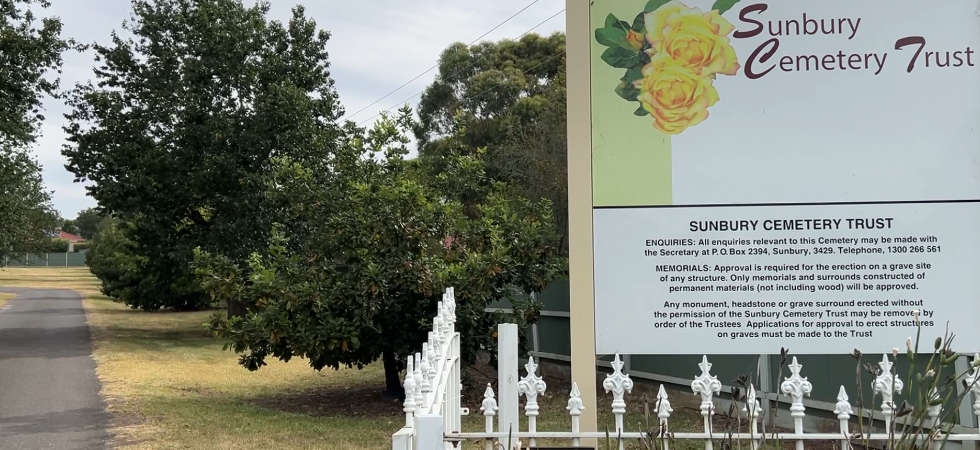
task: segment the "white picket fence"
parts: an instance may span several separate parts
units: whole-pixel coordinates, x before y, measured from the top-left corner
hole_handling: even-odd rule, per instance
[[[694,377],[691,387],[693,393],[700,396],[700,411],[704,425],[700,432],[673,432],[668,425],[673,410],[666,391],[661,384],[654,411],[660,424],[652,437],[650,431],[629,431],[625,430],[626,395],[633,390],[633,382],[623,370],[624,363],[617,354],[611,364],[613,370],[602,383],[605,392],[612,395],[611,409],[615,419],[615,429],[608,432],[580,432],[580,417],[584,409],[579,387],[573,382],[567,404],[570,432],[540,432],[535,428],[539,410],[537,396],[546,392],[547,384],[537,373],[538,366],[531,357],[524,366],[526,376],[518,379],[516,364],[518,351],[517,328],[515,324],[500,324],[498,331],[498,377],[499,403],[492,387],[488,384],[480,410],[485,419],[485,430],[481,432],[461,432],[462,416],[470,414],[461,404],[459,333],[455,331],[455,292],[450,287],[444,294],[427,341],[408,363],[404,385],[406,397],[403,407],[406,417],[405,426],[392,436],[392,450],[421,450],[457,448],[467,441],[484,441],[487,450],[504,449],[507,442],[514,448],[534,447],[539,439],[561,439],[576,447],[585,439],[605,440],[611,438],[621,450],[624,441],[657,439],[663,450],[668,450],[671,440],[702,440],[705,450],[713,450],[713,440],[723,439],[749,441],[751,450],[757,450],[764,440],[795,441],[796,450],[803,450],[805,441],[839,441],[841,449],[849,449],[852,439],[880,442],[894,440],[896,405],[894,398],[902,392],[905,384],[893,370],[893,361],[886,354],[878,364],[880,371],[873,383],[874,392],[881,400],[879,417],[884,419],[884,429],[878,433],[867,433],[859,437],[848,428],[854,411],[844,386],[840,387],[834,412],[839,420],[839,433],[806,433],[803,426],[806,410],[803,400],[814,388],[803,374],[803,367],[794,356],[789,367],[791,375],[780,384],[780,391],[791,399],[790,413],[794,423],[794,432],[760,432],[759,424],[762,408],[754,387],[750,385],[741,411],[748,422],[748,432],[721,432],[712,430],[712,416],[717,412],[715,396],[721,393],[722,383],[711,372],[712,365],[705,356],[699,364],[700,374]],[[937,450],[946,442],[980,442],[980,432],[943,434],[936,429],[914,438]],[[972,372],[965,380],[974,398],[973,412],[980,421],[980,355],[976,355]],[[518,429],[518,396],[525,396],[524,413],[527,419],[527,430]],[[937,424],[943,412],[940,406],[928,408],[927,414],[933,424]]]

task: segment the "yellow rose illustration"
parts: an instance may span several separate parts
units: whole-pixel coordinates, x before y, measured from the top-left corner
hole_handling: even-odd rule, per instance
[[[664,54],[655,56],[643,69],[643,77],[634,84],[640,91],[637,98],[645,110],[655,119],[654,127],[668,134],[677,134],[705,120],[709,114],[707,109],[719,100],[719,96],[713,85],[711,78],[698,75],[692,68]]]
[[[651,45],[651,55],[665,54],[699,74],[705,76],[717,74],[735,75],[739,68],[736,53],[727,36],[734,30],[734,26],[716,11],[703,12],[675,0],[646,15],[645,20],[647,38]]]
[[[644,38],[643,34],[632,30],[628,30],[627,33],[626,39],[632,48],[639,50],[643,47],[644,42]]]
[[[688,6],[679,0],[648,0],[642,11],[638,12],[632,21],[622,20],[611,12],[594,32],[596,42],[606,48],[600,55],[601,60],[613,68],[626,70],[613,92],[624,100],[641,104],[632,112],[637,117],[653,116],[654,128],[670,135],[679,134],[707,119],[709,115],[708,109],[720,101],[714,82],[719,74],[732,76],[737,74],[740,67],[736,53],[729,38],[735,27],[721,15],[730,10],[740,0],[716,0],[708,13]]]

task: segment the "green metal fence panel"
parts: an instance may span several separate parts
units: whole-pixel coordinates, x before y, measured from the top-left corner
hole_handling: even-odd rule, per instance
[[[57,253],[22,254],[7,256],[6,261],[1,261],[8,267],[81,267],[86,266],[87,256],[88,249],[79,252],[69,253],[62,252]]]
[[[564,356],[570,355],[570,337],[569,321],[567,318],[542,316],[537,323],[539,347],[537,351]]]

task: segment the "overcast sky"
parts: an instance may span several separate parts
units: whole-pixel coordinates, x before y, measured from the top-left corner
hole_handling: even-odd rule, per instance
[[[566,0],[497,0],[490,2],[435,0],[271,0],[272,16],[277,19],[288,19],[292,7],[299,3],[304,4],[308,15],[332,34],[328,47],[333,76],[343,104],[348,113],[353,113],[394,89],[434,64],[441,51],[452,42],[470,42],[528,5],[533,5],[483,39],[496,40],[516,37],[563,9]],[[95,202],[64,168],[65,160],[60,152],[65,136],[62,130],[66,108],[60,101],[48,100],[45,105],[47,119],[42,130],[43,135],[35,146],[37,155],[43,166],[43,175],[48,188],[54,192],[54,205],[64,218],[74,218],[79,210],[94,206]],[[111,31],[120,29],[122,21],[130,16],[130,0],[52,0],[46,15],[60,16],[64,25],[64,34],[83,43],[106,42]],[[354,117],[356,121],[367,120],[382,110],[399,106],[405,98],[413,107],[418,102],[417,94],[431,81],[436,71],[431,71],[420,79]],[[91,78],[93,62],[92,53],[70,53],[65,55],[62,85],[66,88]],[[564,14],[560,14],[536,28],[535,32],[545,34],[564,29]]]

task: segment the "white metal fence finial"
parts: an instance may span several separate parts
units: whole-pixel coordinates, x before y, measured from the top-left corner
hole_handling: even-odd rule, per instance
[[[841,440],[841,449],[846,450],[850,448],[849,441],[850,443],[849,421],[851,416],[854,412],[848,396],[846,392],[845,387],[841,384],[839,391],[834,411],[839,421],[842,439]]]
[[[894,396],[902,391],[904,384],[897,374],[892,374],[892,368],[894,364],[889,360],[887,354],[884,354],[881,362],[879,362],[880,372],[875,379],[873,387],[874,391],[882,396],[882,410],[885,420],[886,434],[891,433],[892,420],[895,412]]]
[[[837,398],[837,402],[835,406],[834,412],[839,420],[848,421],[854,412],[848,396],[845,387],[841,384]]]
[[[537,395],[545,392],[547,387],[545,381],[540,377],[536,373],[538,366],[534,361],[533,357],[529,357],[528,362],[524,365],[527,375],[518,382],[519,393],[526,397],[525,414],[528,419],[528,431],[531,433],[536,433],[536,418],[539,412],[539,406],[537,402]],[[532,447],[537,444],[533,437],[529,439],[529,443]]]
[[[418,412],[423,408],[424,402],[424,396],[421,385],[424,377],[425,376],[422,370],[422,364],[423,358],[421,352],[416,352],[414,355],[414,372],[413,376],[415,383],[414,393],[416,406],[415,411]]]
[[[582,399],[580,390],[577,383],[573,382],[566,408],[571,418],[571,431],[574,435],[580,432],[580,417],[585,408],[584,403]],[[572,439],[572,445],[576,447],[581,445],[578,437]]]
[[[657,414],[660,424],[665,427],[668,423],[668,421],[673,411],[673,409],[669,400],[667,392],[663,384],[661,384],[657,396],[657,401],[654,410]],[[665,428],[663,431],[667,431]]]
[[[662,450],[669,450],[669,441],[667,438],[669,431],[669,419],[673,411],[673,409],[668,398],[667,392],[663,384],[661,384],[657,396],[657,401],[654,410],[657,414],[659,421],[659,428],[657,437],[662,439]]]
[[[794,421],[795,434],[803,434],[803,419],[805,415],[805,407],[803,404],[803,396],[809,396],[812,391],[812,385],[806,378],[801,376],[801,371],[803,366],[799,364],[796,357],[793,357],[791,364],[788,367],[792,374],[781,383],[781,391],[792,398],[792,402],[790,410]],[[796,445],[796,450],[803,450],[804,445],[802,440],[797,440]]]
[[[980,353],[974,355],[974,358],[972,362],[973,366],[973,371],[965,380],[966,384],[970,387],[974,397],[973,410],[980,424]]]
[[[498,410],[498,406],[495,395],[490,383],[487,383],[487,387],[484,394],[484,399],[481,405],[480,410],[485,417],[485,430],[488,434],[493,432],[493,420]],[[485,450],[493,450],[493,444],[492,440],[488,440],[485,445]]]
[[[701,370],[701,374],[696,377],[692,383],[691,388],[694,393],[701,396],[700,410],[704,421],[704,430],[709,436],[705,444],[706,450],[712,450],[713,447],[711,439],[711,417],[714,413],[713,398],[714,395],[720,393],[721,387],[721,383],[717,377],[711,375],[710,372],[712,365],[708,360],[706,356],[703,356],[702,362],[697,365]]]
[[[424,398],[430,393],[432,392],[432,388],[431,381],[434,371],[430,363],[431,353],[430,347],[427,343],[423,343],[421,358],[421,366],[422,378],[419,384]]]
[[[581,392],[576,382],[573,382],[566,408],[570,415],[574,417],[581,415],[585,408],[584,403],[581,396]]]
[[[811,394],[813,386],[806,377],[801,376],[802,365],[798,363],[797,358],[793,357],[791,364],[788,367],[792,374],[781,383],[781,391],[792,398],[791,413],[791,417],[803,417],[805,414],[805,408],[803,404],[803,397]]]
[[[625,394],[631,392],[634,385],[630,377],[623,372],[624,364],[619,354],[615,354],[614,360],[611,363],[613,371],[611,374],[607,375],[603,382],[603,387],[606,393],[613,393],[612,411],[615,417],[615,423],[617,435],[620,435],[624,431],[623,418],[626,411]],[[622,440],[620,440],[620,450],[623,446]]]
[[[416,408],[416,395],[415,397],[416,384],[414,378],[414,362],[412,357],[409,357],[407,362],[406,373],[403,386],[405,398],[403,404],[403,411],[406,416],[406,427],[413,427],[413,415]]]
[[[752,450],[757,450],[761,442],[754,437],[759,436],[758,427],[758,420],[761,414],[762,408],[761,404],[758,399],[754,384],[750,384],[746,396],[746,404],[743,410],[747,415],[750,426],[751,446]]]
[[[497,400],[496,402],[495,394],[490,383],[487,383],[487,387],[484,394],[484,399],[481,405],[480,411],[486,416],[495,416],[498,409]]]

